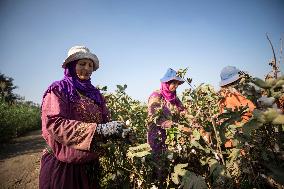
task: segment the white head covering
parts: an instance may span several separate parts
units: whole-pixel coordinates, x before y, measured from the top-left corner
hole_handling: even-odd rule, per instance
[[[65,69],[67,64],[73,61],[83,59],[89,59],[93,61],[94,63],[94,70],[92,71],[96,71],[99,67],[99,61],[96,55],[90,52],[90,51],[87,47],[83,46],[72,46],[68,52],[68,55],[64,62],[63,63],[62,67]]]

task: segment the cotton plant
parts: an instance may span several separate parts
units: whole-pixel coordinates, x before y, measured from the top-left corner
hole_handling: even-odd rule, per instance
[[[140,140],[131,146],[121,142],[108,147],[108,152],[104,157],[103,165],[105,172],[105,184],[106,188],[122,185],[126,188],[153,188],[163,186],[163,188],[260,188],[275,186],[281,188],[283,168],[281,159],[283,152],[283,117],[278,104],[281,98],[279,91],[282,91],[280,78],[269,84],[259,84],[260,79],[256,80],[251,77],[242,77],[242,85],[249,85],[253,87],[246,87],[243,94],[253,98],[257,105],[252,117],[247,123],[238,125],[234,123],[241,120],[241,116],[247,111],[247,107],[233,109],[225,109],[224,113],[219,113],[218,103],[221,98],[211,85],[203,84],[194,88],[190,85],[184,92],[181,98],[186,109],[181,115],[177,115],[173,109],[172,116],[167,118],[174,121],[174,125],[167,130],[167,141],[168,149],[159,155],[159,163],[153,155],[152,150],[146,142],[146,129],[149,122],[157,123],[163,107],[158,108],[155,115],[147,120],[147,106],[131,99],[125,92],[126,86],[120,86],[115,93],[107,94],[106,98],[111,111],[113,120],[117,119],[125,122],[127,126],[134,130]],[[162,167],[166,176],[163,181],[157,180],[155,173],[156,167]],[[227,149],[222,147],[228,138],[233,141],[235,147]],[[179,130],[180,125],[191,129],[190,133],[184,133]],[[255,92],[260,93],[266,98],[250,95]],[[210,140],[204,137],[204,133],[211,133]],[[191,85],[191,79],[184,79]]]

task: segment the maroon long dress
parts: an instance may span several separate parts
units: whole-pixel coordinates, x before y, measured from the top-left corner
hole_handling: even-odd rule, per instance
[[[102,106],[98,106],[94,101],[81,95],[79,101],[75,102],[70,101],[67,94],[62,91],[59,91],[57,87],[46,93],[42,105],[42,135],[48,145],[50,150],[44,150],[41,162],[41,167],[39,181],[39,185],[40,189],[59,189],[67,188],[70,189],[82,189],[97,188],[98,181],[90,178],[96,178],[96,166],[98,163],[98,153],[92,151],[92,143],[97,142],[92,138],[94,137],[97,124],[109,121],[108,111],[104,103]],[[87,170],[91,167],[95,168],[91,173],[94,175],[87,174]]]

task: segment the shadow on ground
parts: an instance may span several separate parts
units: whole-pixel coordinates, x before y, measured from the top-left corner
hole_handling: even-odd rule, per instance
[[[37,130],[29,133],[28,134],[18,138],[16,138],[6,143],[0,145],[0,160],[26,154],[30,154],[34,153],[41,152],[45,146],[46,145],[44,140],[41,135],[41,130]]]

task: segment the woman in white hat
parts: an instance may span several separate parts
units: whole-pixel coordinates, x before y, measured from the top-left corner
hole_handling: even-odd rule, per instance
[[[227,66],[222,69],[220,76],[221,78],[220,84],[219,84],[221,88],[220,93],[224,98],[221,100],[219,104],[220,108],[220,113],[224,113],[224,108],[230,108],[233,110],[236,108],[248,106],[248,110],[242,117],[241,123],[242,122],[247,122],[250,118],[252,115],[253,110],[255,109],[255,105],[248,99],[241,94],[236,88],[236,87],[239,83],[240,79],[241,79],[239,75],[240,70],[233,66]],[[231,140],[229,140],[225,143],[225,147],[233,147],[233,144]]]
[[[109,113],[104,99],[100,91],[91,84],[90,75],[99,68],[99,61],[96,55],[90,52],[88,48],[83,46],[74,46],[69,50],[68,55],[62,66],[65,70],[63,79],[50,85],[44,94],[42,102],[42,135],[48,146],[44,152],[41,161],[41,166],[39,182],[39,188],[49,188],[71,189],[73,188],[82,189],[97,188],[98,182],[96,178],[98,163],[98,154],[96,151],[97,143],[110,136],[122,137],[123,123],[116,121],[109,122]]]

